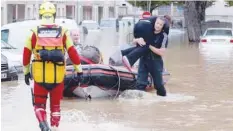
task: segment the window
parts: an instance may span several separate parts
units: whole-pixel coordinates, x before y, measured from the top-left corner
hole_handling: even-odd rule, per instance
[[[114,7],[109,7],[109,18],[114,18],[115,16],[115,11]]]
[[[8,29],[4,29],[6,30],[1,30],[1,40],[2,40],[7,43],[8,43],[9,31]]]
[[[206,34],[206,36],[232,36],[232,31],[230,30],[225,30],[215,29],[211,29],[213,30],[208,30]]]
[[[31,8],[29,6],[27,9],[27,18],[30,19],[31,19]]]
[[[83,20],[92,20],[92,6],[83,6]]]

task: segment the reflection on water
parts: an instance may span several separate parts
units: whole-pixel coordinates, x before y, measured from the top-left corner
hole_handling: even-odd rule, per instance
[[[96,100],[88,101],[76,99],[64,99],[62,102],[62,120],[60,129],[68,131],[84,130],[111,131],[119,130],[130,131],[188,131],[196,131],[200,130],[205,131],[231,131],[233,128],[233,115],[232,111],[233,107],[233,92],[232,87],[233,83],[232,79],[233,69],[233,48],[225,48],[215,50],[210,48],[201,48],[196,44],[187,44],[187,39],[185,35],[181,33],[178,35],[176,29],[174,34],[171,33],[169,47],[164,61],[167,69],[171,74],[171,78],[167,84],[168,96],[164,98],[155,95],[155,93],[148,93],[137,91],[126,91],[118,99],[112,100]],[[20,80],[19,83],[2,83],[1,91],[2,95],[2,130],[7,131],[13,131],[17,130],[28,131],[39,131],[38,126],[31,103],[31,99],[30,88],[24,84],[24,80]],[[104,51],[105,60],[111,54],[117,44],[111,39],[100,44],[100,48]],[[49,113],[49,108],[46,109]]]

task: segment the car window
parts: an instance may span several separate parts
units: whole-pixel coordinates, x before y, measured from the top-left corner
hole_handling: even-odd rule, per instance
[[[97,29],[98,27],[99,26],[95,23],[84,23],[83,21],[82,26],[84,26],[88,29]]]
[[[9,31],[8,29],[4,29],[6,30],[1,30],[1,40],[2,40],[7,43],[8,43]]]
[[[115,25],[115,20],[102,20],[100,24],[101,27],[114,27]]]
[[[207,30],[206,36],[232,36],[232,31],[230,30],[222,30],[214,29],[212,30]]]

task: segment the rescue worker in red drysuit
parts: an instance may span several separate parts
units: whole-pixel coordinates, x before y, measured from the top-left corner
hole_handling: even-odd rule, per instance
[[[61,26],[55,24],[56,9],[54,5],[49,2],[45,2],[40,6],[39,11],[40,16],[42,24],[32,29],[30,34],[26,41],[23,54],[23,61],[25,80],[26,85],[30,85],[29,79],[34,79],[34,89],[33,93],[34,101],[34,108],[35,114],[39,122],[39,126],[42,131],[51,131],[51,130],[47,122],[46,113],[46,101],[49,93],[50,99],[50,123],[52,128],[58,128],[60,120],[60,102],[63,96],[64,81],[65,71],[65,62],[64,58],[65,50],[68,52],[69,56],[73,63],[79,79],[82,75],[82,70],[79,56],[75,48],[74,48],[72,40],[71,40],[69,31]],[[31,73],[29,68],[31,56],[33,54]],[[32,77],[30,76],[32,72]]]

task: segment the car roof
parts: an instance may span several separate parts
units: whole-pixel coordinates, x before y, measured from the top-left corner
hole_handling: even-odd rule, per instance
[[[106,18],[104,19],[100,19],[103,20],[117,20],[117,18]]]
[[[232,30],[232,28],[209,28],[206,30]]]
[[[24,21],[12,23],[7,24],[2,26],[1,29],[2,30],[12,28],[18,27],[16,28],[21,27],[32,27],[40,25],[40,20],[27,20],[25,21]],[[55,23],[59,25],[63,25],[65,27],[69,29],[69,27],[73,25],[73,26],[78,28],[78,27],[77,23],[73,20],[69,19],[65,19],[59,18],[60,19],[55,19]],[[75,24],[77,25],[74,25]]]
[[[82,23],[97,23],[97,21],[91,20],[83,20]]]
[[[14,47],[19,48],[17,49],[21,50],[23,49],[23,45],[26,39],[30,32],[30,28],[31,29],[39,25],[40,25],[40,20],[27,20],[25,21],[12,23],[4,25],[1,27],[1,31],[7,29],[11,30],[10,31],[10,34],[8,38],[8,43]],[[55,19],[56,23],[59,25],[61,25],[69,30],[72,29],[80,29],[75,21],[76,20],[66,19]],[[19,33],[19,32],[23,32],[24,33]],[[64,22],[66,23],[63,23]]]
[[[2,26],[1,29],[2,30],[12,28],[19,27],[23,27],[28,26],[26,27],[31,27],[35,25],[39,25],[39,20],[28,20],[24,21],[12,23],[7,24]]]

